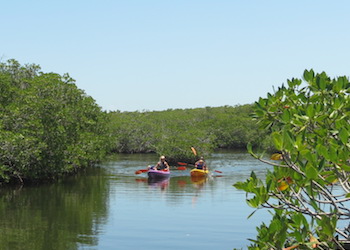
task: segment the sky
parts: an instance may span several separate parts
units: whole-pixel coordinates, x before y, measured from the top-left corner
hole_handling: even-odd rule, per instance
[[[305,69],[312,69],[316,72],[324,71],[331,77],[350,76],[350,0],[296,0],[292,1],[270,0],[98,0],[13,0],[9,1],[1,0],[0,60],[4,62],[14,58],[22,64],[39,64],[43,72],[67,73],[76,81],[76,85],[95,100],[97,104],[107,111],[147,111],[204,107],[234,106],[253,103],[291,78],[301,78]]]

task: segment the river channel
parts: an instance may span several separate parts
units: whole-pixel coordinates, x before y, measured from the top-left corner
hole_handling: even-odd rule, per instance
[[[0,188],[0,249],[41,249],[45,250],[56,249],[63,250],[72,249],[127,250],[131,249],[160,250],[166,249],[187,250],[207,250],[246,249],[250,243],[248,239],[256,236],[256,227],[269,218],[267,211],[263,210],[256,212],[251,218],[246,219],[254,210],[245,203],[245,193],[236,189],[232,185],[237,182],[246,180],[252,171],[263,178],[269,166],[258,161],[245,152],[222,151],[212,154],[207,160],[209,167],[222,173],[213,172],[209,178],[198,180],[191,180],[189,170],[172,170],[170,179],[162,182],[150,182],[145,173],[137,175],[134,172],[158,161],[156,154],[117,155],[95,168],[88,169],[76,176],[66,178],[57,182],[42,185],[13,188]]]

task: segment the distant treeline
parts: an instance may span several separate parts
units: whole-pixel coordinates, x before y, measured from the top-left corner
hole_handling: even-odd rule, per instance
[[[93,164],[102,160],[110,152],[127,153],[154,153],[166,155],[169,161],[185,161],[192,162],[197,159],[199,155],[207,156],[214,150],[220,148],[245,148],[248,142],[256,146],[266,145],[266,135],[259,131],[256,122],[249,116],[252,112],[252,105],[214,107],[145,112],[103,112],[93,99],[87,95],[75,85],[75,81],[67,74],[62,76],[55,73],[43,73],[37,64],[20,65],[16,60],[12,59],[0,64],[0,183],[16,180],[22,182],[56,178],[63,175],[72,173],[79,169]],[[195,147],[198,153],[197,157],[191,152],[190,147]]]
[[[250,116],[253,111],[251,105],[198,108],[194,109],[181,109],[161,111],[145,112],[113,112],[109,113],[111,122],[112,133],[115,140],[113,151],[118,152],[128,153],[151,152],[166,155],[170,161],[194,161],[196,158],[190,149],[193,146],[197,151],[198,155],[208,155],[215,149],[221,148],[230,149],[246,148],[247,143],[250,142],[254,146],[262,146],[268,144],[266,134],[262,134],[257,125]]]

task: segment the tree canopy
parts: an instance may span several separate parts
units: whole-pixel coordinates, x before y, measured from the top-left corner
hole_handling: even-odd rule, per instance
[[[342,240],[349,240],[350,234],[348,221],[350,217],[350,184],[349,180],[350,164],[350,127],[350,86],[349,79],[343,76],[332,79],[324,72],[315,74],[313,70],[306,70],[302,79],[287,80],[287,86],[283,85],[272,94],[268,94],[267,98],[260,98],[254,106],[255,116],[262,128],[270,132],[274,145],[278,151],[268,159],[256,154],[249,146],[250,153],[258,159],[274,166],[273,171],[267,172],[266,181],[259,180],[253,172],[250,178],[244,182],[235,183],[235,187],[246,191],[248,195],[247,203],[254,208],[271,208],[273,216],[269,225],[263,224],[257,228],[258,235],[249,249],[310,249],[318,247],[320,249],[336,248],[343,249]]]
[[[73,172],[77,169],[99,161],[109,149],[108,117],[95,102],[92,98],[76,87],[75,82],[68,74],[62,76],[55,73],[42,73],[38,65],[31,64],[22,66],[15,60],[10,60],[0,65],[0,181],[5,182],[15,178],[22,182],[26,180],[36,180],[56,177],[64,174]]]
[[[199,108],[193,109],[181,109],[161,111],[145,112],[111,112],[111,128],[114,139],[114,150],[117,152],[132,153],[137,152],[154,152],[167,156],[168,160],[181,161],[194,161],[199,155],[208,156],[214,149],[221,148],[246,148],[247,143],[251,142],[256,146],[263,143],[265,137],[265,132],[259,131],[256,122],[251,120],[252,105],[233,106]],[[198,155],[194,156],[190,149],[192,147],[197,149]]]

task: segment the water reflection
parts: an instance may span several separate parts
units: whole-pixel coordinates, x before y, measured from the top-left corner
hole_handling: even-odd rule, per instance
[[[169,178],[171,177],[157,178],[135,178],[135,182],[140,183],[146,183],[151,187],[158,188],[163,191],[167,189],[170,185],[170,182],[172,187],[169,192],[175,192],[177,193],[179,189],[184,189],[187,185],[192,184],[192,185],[195,189],[199,189],[203,188],[205,184],[211,178],[207,176],[181,176],[179,177],[175,177]],[[220,176],[216,176],[214,177],[210,177],[213,178],[218,177]]]
[[[157,155],[119,155],[105,163],[99,168],[89,169],[78,176],[68,178],[57,183],[16,189],[0,189],[0,249],[65,249],[143,249],[162,250],[166,244],[166,249],[199,249],[203,250],[240,248],[248,244],[247,238],[254,237],[257,224],[253,218],[247,221],[246,217],[251,213],[245,202],[245,194],[232,187],[233,183],[249,178],[250,171],[254,170],[258,175],[264,175],[266,169],[246,154],[216,153],[206,162],[222,172],[221,177],[214,175],[202,178],[190,178],[190,170],[182,171],[172,171],[171,178],[156,180],[148,179],[146,172],[135,176],[135,170],[144,168],[158,159]],[[154,232],[160,240],[155,241],[148,238]],[[156,211],[156,216],[148,211]]]
[[[170,177],[168,175],[167,177],[159,178],[148,178],[148,185],[153,187],[157,187],[161,189],[161,190],[165,190],[169,185],[170,181]]]
[[[109,198],[109,188],[108,183],[103,177],[102,169],[95,169],[92,176],[82,174],[82,175],[70,178],[58,183],[36,186],[26,187],[18,189],[8,188],[9,189],[2,188],[0,192],[0,249],[78,249],[80,244],[87,245],[97,245],[99,228],[105,223],[108,215],[108,211],[106,205]]]
[[[206,176],[191,176],[190,179],[191,177],[191,181],[196,187],[200,188],[203,187],[204,184],[208,181],[208,177]]]

